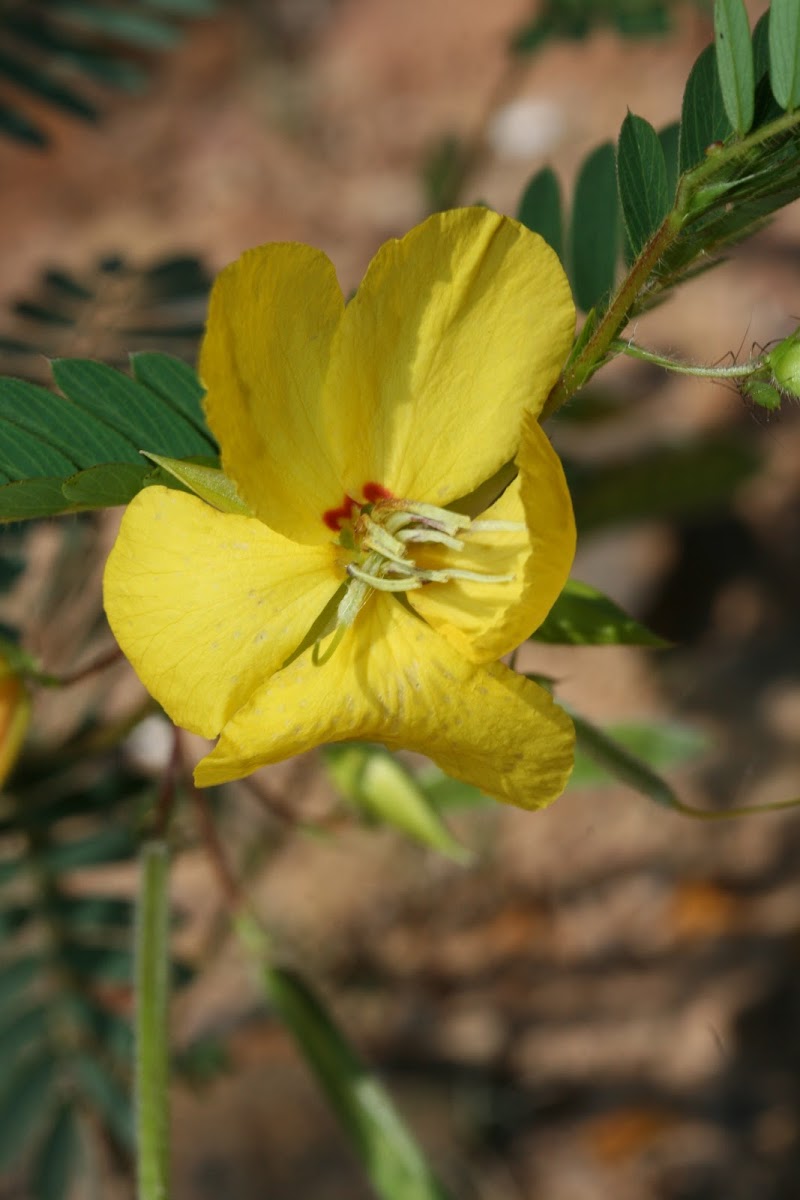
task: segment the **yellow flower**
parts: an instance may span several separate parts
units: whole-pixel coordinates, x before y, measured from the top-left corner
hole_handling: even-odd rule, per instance
[[[30,720],[30,698],[24,682],[15,672],[6,659],[4,655],[0,654],[0,787],[4,783],[10,774],[19,755]]]
[[[105,604],[111,627],[143,682],[177,724],[219,742],[195,770],[199,786],[218,784],[322,743],[364,739],[423,752],[451,774],[502,800],[532,808],[553,800],[564,788],[574,757],[572,722],[543,689],[496,661],[536,629],[564,585],[574,553],[574,522],[560,463],[535,419],[566,358],[574,333],[574,311],[567,282],[556,256],[541,239],[511,220],[478,207],[439,214],[379,250],[354,298],[346,306],[332,265],[323,253],[300,244],[271,244],[248,252],[220,274],[213,290],[201,362],[208,421],[222,448],[222,465],[241,499],[214,507],[193,495],[158,487],[145,488],[129,505],[105,573]],[[473,521],[463,501],[517,454],[518,477]]]

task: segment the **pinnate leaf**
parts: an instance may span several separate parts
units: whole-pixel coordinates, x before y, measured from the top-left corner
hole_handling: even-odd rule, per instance
[[[204,423],[201,405],[202,388],[191,368],[167,355],[143,354],[135,357],[133,378],[102,363],[78,359],[60,359],[53,364],[53,375],[63,395],[18,379],[0,378],[0,521],[20,520],[127,503],[155,475],[152,467],[139,452],[145,449],[177,459],[193,457],[213,459],[218,447]],[[159,482],[170,481],[159,473]]]

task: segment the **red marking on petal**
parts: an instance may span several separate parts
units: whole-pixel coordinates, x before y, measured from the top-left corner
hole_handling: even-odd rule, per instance
[[[383,486],[374,482],[366,482],[362,489],[363,496],[368,503],[374,503],[381,499],[389,499],[393,498],[391,492]]]
[[[343,504],[338,508],[326,510],[323,514],[323,521],[329,528],[335,532],[340,531],[342,522],[352,519],[353,510],[356,506],[356,502],[352,497],[345,495]]]

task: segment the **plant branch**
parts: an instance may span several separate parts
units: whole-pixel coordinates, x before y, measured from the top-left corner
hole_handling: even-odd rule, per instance
[[[71,686],[101,672],[121,660],[123,656],[120,648],[116,643],[113,647],[89,663],[73,671],[60,675],[44,672],[32,672],[28,677],[42,686],[55,688]]]
[[[217,878],[227,906],[232,917],[236,919],[245,906],[243,893],[225,854],[216,826],[206,793],[190,781],[190,789],[201,838]]]
[[[684,174],[679,181],[674,205],[632,265],[583,345],[566,366],[542,410],[541,421],[550,416],[585,385],[614,349],[613,344],[627,323],[637,300],[647,288],[659,262],[693,221],[706,213],[713,204],[745,179],[726,178],[726,170],[764,144],[800,127],[800,109],[768,123],[747,136],[717,149],[702,162]]]
[[[137,1172],[139,1200],[169,1200],[169,1114],[168,1101],[169,1069],[168,1031],[169,954],[168,935],[168,883],[169,861],[166,845],[162,842],[152,842],[143,846],[136,928],[136,1012],[135,1016],[136,1058]]]

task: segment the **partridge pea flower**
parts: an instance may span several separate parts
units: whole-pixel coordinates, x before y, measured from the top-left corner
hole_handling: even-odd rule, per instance
[[[112,630],[145,685],[177,725],[219,742],[195,769],[199,786],[220,784],[322,743],[364,739],[423,752],[449,773],[504,801],[531,808],[552,801],[564,788],[574,757],[572,723],[545,690],[498,662],[541,623],[566,581],[574,551],[574,522],[560,463],[535,418],[562,368],[573,338],[575,309],[558,258],[540,238],[515,222],[480,207],[440,213],[379,250],[354,298],[346,305],[328,257],[302,244],[271,244],[250,251],[221,273],[213,290],[200,366],[208,421],[221,446],[225,492],[197,486],[198,496],[153,485],[130,503],[105,573],[105,604]],[[518,475],[504,490],[480,488],[516,456]]]

